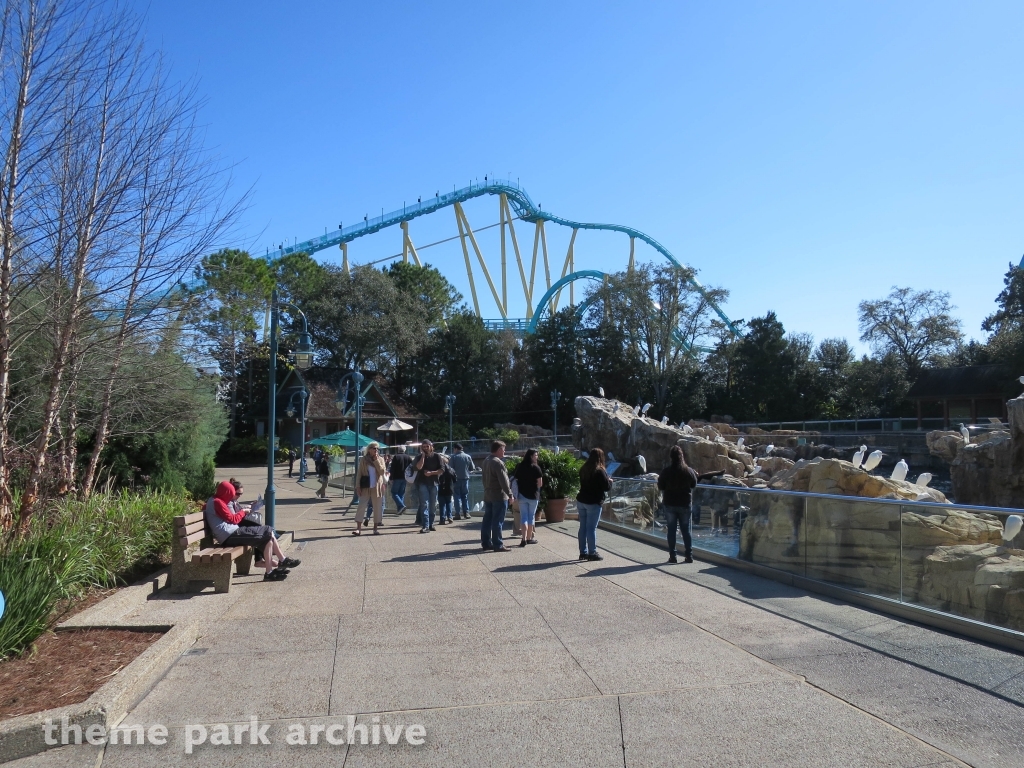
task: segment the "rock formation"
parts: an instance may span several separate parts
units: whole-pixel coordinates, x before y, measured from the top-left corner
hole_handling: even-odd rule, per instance
[[[971,505],[1024,508],[1024,395],[1007,402],[1010,425],[1009,431],[997,430],[982,435],[968,445],[959,432],[935,431],[928,433],[926,440],[931,453],[949,462],[954,498],[961,503]]]

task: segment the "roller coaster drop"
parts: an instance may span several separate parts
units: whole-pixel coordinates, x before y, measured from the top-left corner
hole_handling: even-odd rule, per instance
[[[500,180],[485,181],[417,203],[378,217],[365,217],[362,223],[348,227],[268,252],[265,258],[272,259],[298,252],[311,254],[333,247],[341,248],[344,267],[348,268],[348,242],[396,225],[401,227],[403,234],[402,258],[406,261],[411,257],[418,265],[422,265],[419,255],[409,235],[408,221],[450,207],[454,208],[473,303],[477,316],[481,316],[470,250],[474,253],[500,314],[500,319],[484,321],[490,328],[511,329],[521,333],[533,333],[545,308],[553,314],[557,309],[562,290],[568,286],[571,304],[575,304],[572,284],[581,279],[604,280],[605,273],[595,270],[575,270],[574,245],[578,230],[605,230],[624,233],[630,237],[629,266],[634,264],[635,239],[645,242],[657,251],[673,265],[683,265],[657,240],[640,231],[623,225],[573,222],[542,211],[519,185]],[[464,202],[485,195],[499,195],[499,225],[501,229],[501,268],[499,285],[495,284],[462,206]],[[560,278],[552,283],[545,228],[547,222],[571,228],[572,233]],[[508,298],[506,226],[524,291],[526,319],[508,318]],[[535,225],[532,261],[529,266],[529,277],[523,261],[513,223],[516,218]],[[533,301],[538,255],[542,256],[547,289],[538,302]],[[691,277],[691,284],[706,297],[719,317],[735,335],[739,331],[721,309],[709,298],[702,285]]]

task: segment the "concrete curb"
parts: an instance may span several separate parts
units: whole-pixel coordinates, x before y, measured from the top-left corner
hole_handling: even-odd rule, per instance
[[[80,725],[83,731],[90,725],[99,724],[109,727],[117,723],[128,711],[166,672],[188,647],[195,643],[199,635],[198,623],[187,623],[168,628],[165,624],[157,629],[168,630],[165,634],[83,703],[20,716],[0,723],[0,762],[7,762],[37,754],[51,748],[46,742],[43,727],[47,719],[59,723],[62,717],[67,717],[70,724]],[[112,628],[136,630],[155,628],[127,627],[122,625]],[[75,629],[89,628],[77,625]]]

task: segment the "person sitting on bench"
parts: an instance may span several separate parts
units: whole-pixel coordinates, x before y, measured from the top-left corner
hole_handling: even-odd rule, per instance
[[[233,484],[224,480],[217,487],[215,495],[207,503],[205,513],[206,522],[219,546],[228,548],[238,546],[251,546],[258,552],[262,552],[265,569],[264,581],[279,581],[285,579],[290,569],[299,565],[299,561],[284,556],[270,527],[263,525],[245,524],[245,512],[240,510],[236,511],[232,504],[238,495]],[[273,564],[276,556],[279,564],[276,568]]]

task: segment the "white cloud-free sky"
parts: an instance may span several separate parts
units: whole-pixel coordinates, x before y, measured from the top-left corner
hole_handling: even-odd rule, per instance
[[[644,2],[346,2],[311,0],[300,4],[249,0],[139,2],[149,43],[164,50],[178,77],[198,77],[208,142],[234,167],[234,189],[253,191],[236,243],[259,254],[273,244],[314,235],[490,174],[516,178],[545,209],[570,219],[627,224],[650,234],[699,271],[702,282],[729,288],[728,314],[747,319],[775,309],[788,330],[857,340],[856,305],[901,284],[950,292],[968,334],[978,337],[1009,262],[1018,263],[1024,250],[1024,99],[1024,4],[1009,2]],[[625,235],[580,234],[576,247],[576,268],[622,269],[629,251]],[[469,296],[460,247],[455,242],[422,252]],[[401,251],[398,229],[350,244],[350,257],[357,263]],[[448,211],[410,224],[413,241],[422,244],[458,234]],[[499,221],[496,198],[465,207],[474,228]],[[569,234],[552,230],[549,243],[559,272]],[[497,230],[488,230],[480,242],[497,265]],[[523,250],[532,248],[531,227],[517,229]],[[326,261],[341,258],[334,249],[317,255]]]

